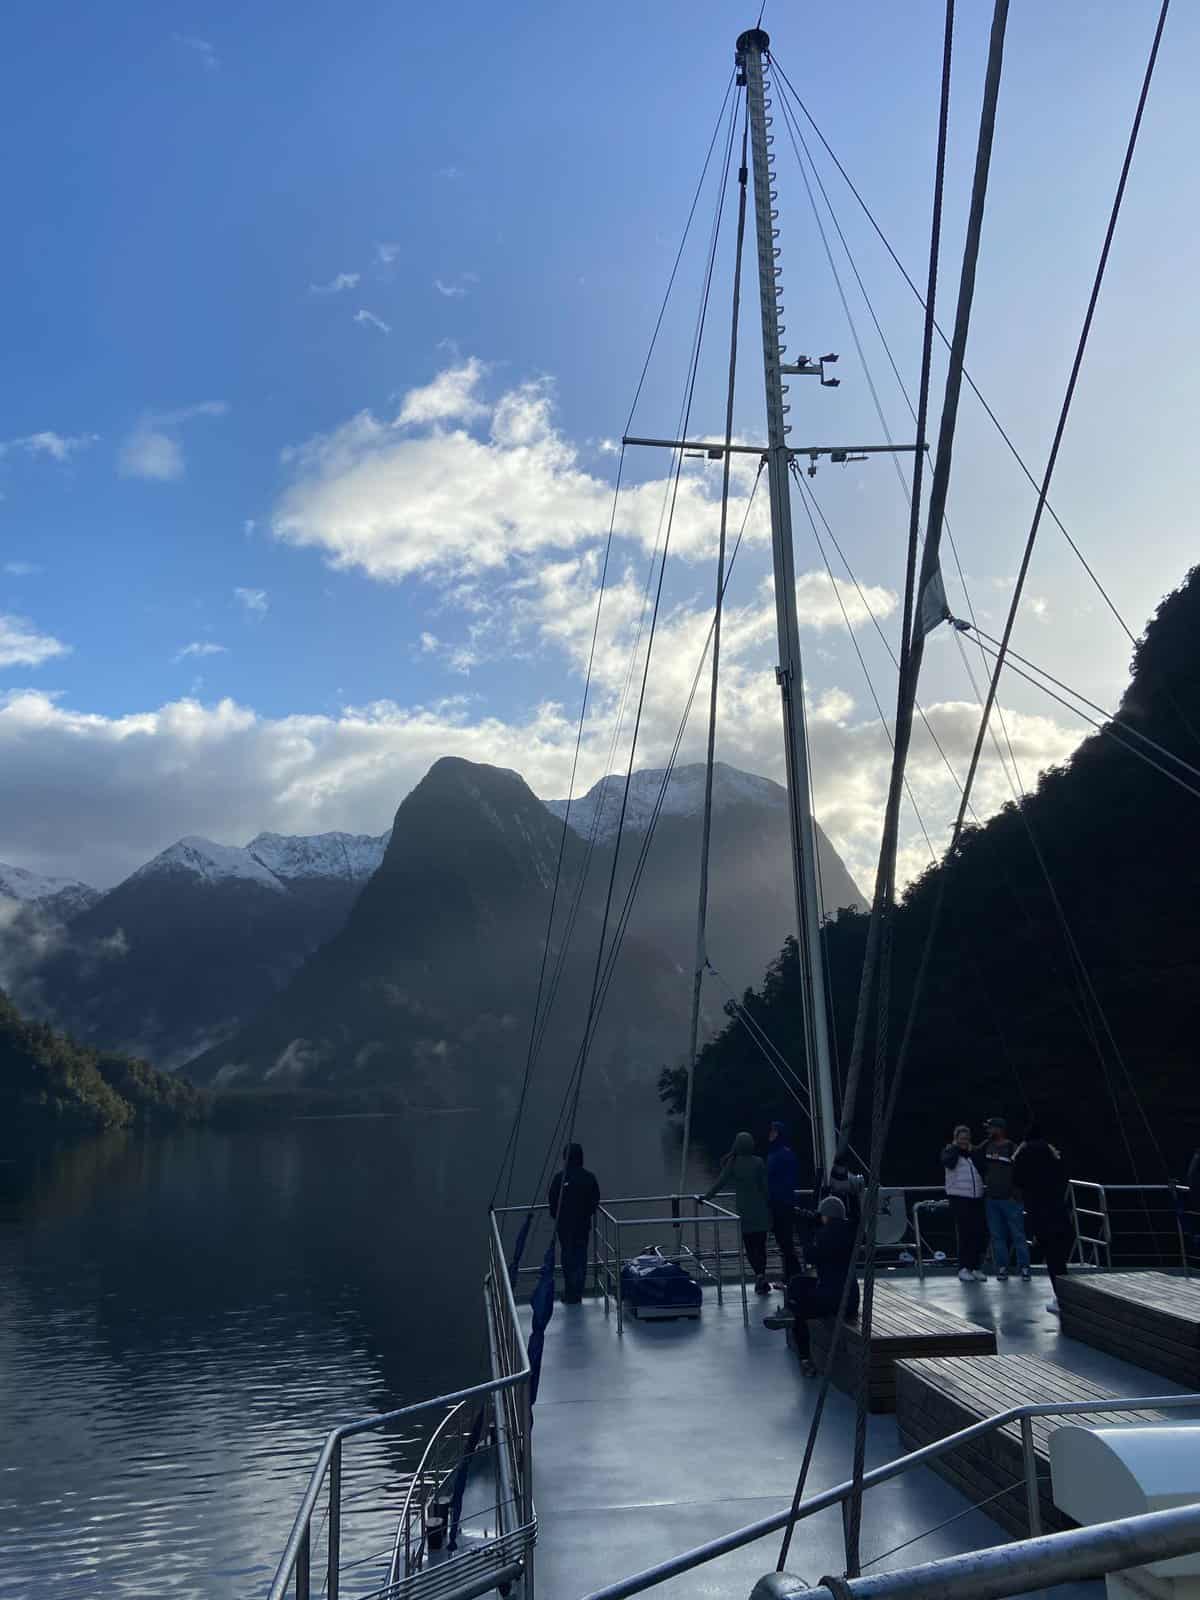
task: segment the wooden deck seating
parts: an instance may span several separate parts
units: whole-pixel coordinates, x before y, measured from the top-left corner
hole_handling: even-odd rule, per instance
[[[897,1366],[897,1424],[904,1447],[911,1450],[946,1436],[998,1412],[1017,1405],[1116,1398],[1112,1392],[1079,1377],[1063,1367],[1028,1356],[994,1356],[903,1360]],[[1030,1534],[1025,1493],[1020,1424],[1015,1421],[954,1450],[930,1463],[930,1467],[977,1504],[999,1493],[983,1509],[1011,1534],[1023,1538]],[[1075,1525],[1052,1503],[1047,1441],[1052,1432],[1072,1419],[1050,1416],[1031,1419],[1038,1469],[1043,1530],[1049,1533]],[[1165,1413],[1146,1411],[1090,1414],[1084,1419],[1089,1426],[1165,1421]]]
[[[1194,1389],[1200,1388],[1200,1284],[1157,1272],[1075,1274],[1059,1279],[1057,1287],[1062,1333]]]
[[[896,1361],[905,1357],[978,1355],[996,1352],[996,1333],[899,1291],[881,1286],[875,1292],[869,1366],[869,1410],[876,1413],[896,1410]],[[862,1336],[857,1318],[847,1322],[834,1368],[833,1381],[840,1388],[853,1393],[861,1357]],[[811,1321],[812,1359],[823,1371],[832,1337],[834,1318],[830,1317]]]

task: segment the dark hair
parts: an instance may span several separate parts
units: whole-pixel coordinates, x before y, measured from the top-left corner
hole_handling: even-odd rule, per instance
[[[958,1134],[965,1131],[971,1136],[972,1130],[968,1124],[957,1124],[953,1131],[953,1137],[957,1138]]]

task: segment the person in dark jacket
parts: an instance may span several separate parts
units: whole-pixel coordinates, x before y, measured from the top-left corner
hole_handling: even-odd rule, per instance
[[[986,1214],[998,1281],[1007,1280],[1010,1248],[1015,1254],[1022,1280],[1031,1279],[1029,1250],[1025,1234],[1022,1202],[1013,1172],[1013,1162],[1016,1146],[1008,1136],[1006,1119],[996,1116],[987,1120],[988,1139],[973,1152],[981,1162],[985,1186]]]
[[[772,1231],[780,1252],[784,1284],[788,1283],[799,1270],[794,1244],[796,1213],[795,1194],[799,1181],[799,1160],[790,1145],[787,1126],[783,1121],[773,1121],[770,1127],[767,1162],[768,1196]]]
[[[806,1263],[817,1271],[815,1277],[797,1274],[788,1285],[788,1306],[794,1317],[792,1335],[804,1375],[815,1376],[815,1369],[811,1359],[811,1338],[808,1319],[836,1315],[848,1277],[851,1284],[845,1313],[848,1317],[856,1315],[859,1305],[859,1287],[854,1271],[855,1230],[847,1219],[844,1204],[836,1196],[828,1195],[820,1202],[810,1236],[805,1246]]]
[[[593,1218],[599,1206],[600,1192],[596,1177],[583,1166],[583,1146],[572,1142],[564,1150],[564,1169],[556,1174],[550,1185],[548,1203],[550,1214],[557,1224],[556,1230],[561,1248],[564,1283],[564,1304],[577,1304],[582,1301]]]
[[[1043,1251],[1052,1294],[1046,1310],[1058,1314],[1057,1282],[1066,1272],[1074,1235],[1068,1192],[1067,1172],[1060,1151],[1043,1137],[1040,1127],[1035,1123],[1030,1125],[1025,1139],[1015,1152],[1013,1159],[1013,1175],[1023,1197],[1026,1220],[1030,1230]]]
[[[971,1128],[963,1123],[955,1128],[952,1141],[941,1151],[941,1160],[945,1173],[945,1189],[955,1224],[960,1265],[958,1277],[964,1283],[986,1280],[981,1265],[987,1243],[988,1229],[985,1207],[985,1184],[979,1161],[973,1149]]]

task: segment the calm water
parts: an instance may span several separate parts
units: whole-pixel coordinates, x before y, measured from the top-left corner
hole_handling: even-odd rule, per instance
[[[303,1121],[265,1132],[198,1132],[144,1139],[116,1135],[43,1158],[34,1169],[0,1168],[0,1595],[240,1597],[264,1593],[322,1437],[337,1421],[447,1391],[485,1375],[481,1298],[485,1212],[500,1152],[495,1117],[468,1113]],[[348,1536],[388,1546],[415,1436],[361,1439],[347,1455],[347,1487],[359,1523]],[[593,1134],[589,1155],[610,1194],[670,1188],[660,1123],[646,1108]]]

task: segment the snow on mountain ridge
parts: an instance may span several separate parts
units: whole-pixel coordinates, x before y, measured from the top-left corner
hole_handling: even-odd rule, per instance
[[[378,837],[335,831],[313,836],[288,836],[266,832],[255,837],[245,848],[256,861],[278,878],[286,881],[303,877],[331,877],[366,881],[380,865],[390,837],[390,831]]]
[[[94,896],[97,892],[80,880],[48,876],[0,862],[0,897],[31,903],[49,899],[70,892],[82,899]]]
[[[263,887],[282,893],[286,892],[278,877],[257,861],[246,848],[223,845],[199,836],[187,836],[177,841],[132,874],[129,881],[136,881],[167,873],[187,872],[207,882],[235,879],[257,882]]]
[[[594,819],[600,813],[596,837],[603,844],[615,838],[625,782],[622,774],[613,774],[601,779],[585,794],[574,798],[570,804],[569,827],[584,838],[590,837]],[[719,762],[714,764],[713,809],[720,811],[736,804],[750,804],[773,808],[786,805],[786,791],[775,782]],[[698,763],[674,768],[663,800],[662,815],[699,816],[704,806],[705,765]],[[642,834],[648,830],[662,784],[664,769],[646,769],[633,773],[625,819],[625,830]],[[566,800],[544,801],[551,813],[561,819],[567,815]]]

